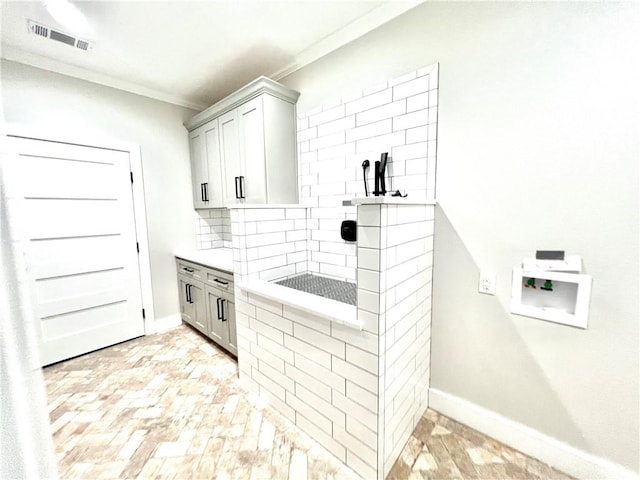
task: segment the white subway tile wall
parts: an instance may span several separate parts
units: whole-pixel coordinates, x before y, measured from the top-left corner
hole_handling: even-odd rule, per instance
[[[387,177],[387,191],[399,190],[413,199],[435,200],[435,184],[437,129],[438,65],[435,64],[361,91],[350,94],[326,103],[322,106],[298,115],[298,142],[300,202],[309,207],[309,271],[349,281],[356,281],[356,245],[341,240],[339,226],[342,220],[356,218],[356,207],[342,205],[342,201],[365,195],[362,164],[366,158],[371,162],[367,172],[369,191],[374,189],[374,163],[383,152],[388,152]]]
[[[229,210],[225,208],[219,208],[215,209],[195,210],[196,236],[196,244],[198,250],[203,250],[215,248],[231,248],[231,227]]]

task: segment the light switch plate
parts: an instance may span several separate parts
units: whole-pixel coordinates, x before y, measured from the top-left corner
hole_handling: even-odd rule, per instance
[[[479,285],[478,289],[480,293],[495,295],[496,279],[496,273],[488,271],[481,271],[479,279]]]

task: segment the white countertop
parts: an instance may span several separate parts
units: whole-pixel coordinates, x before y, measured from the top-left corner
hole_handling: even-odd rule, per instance
[[[185,251],[179,251],[175,253],[176,257],[202,265],[233,273],[233,262],[232,249],[228,248],[216,248],[216,249]]]
[[[357,317],[357,307],[323,297],[273,283],[261,280],[251,280],[238,285],[241,289],[251,293],[257,294],[278,302],[290,305],[296,308],[327,319],[361,330],[362,326]]]
[[[297,204],[230,204],[225,207],[230,210],[235,209],[268,209],[291,208],[309,208],[309,205]]]

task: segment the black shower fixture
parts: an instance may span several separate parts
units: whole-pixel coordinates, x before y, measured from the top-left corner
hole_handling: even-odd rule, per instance
[[[363,179],[364,183],[365,195],[367,197],[369,196],[367,180],[367,170],[370,166],[370,163],[368,159],[365,159],[362,164],[363,172]]]
[[[385,175],[386,167],[388,156],[388,152],[386,152],[381,154],[381,160],[375,162],[375,170],[374,175],[375,185],[374,196],[383,196],[386,194]]]

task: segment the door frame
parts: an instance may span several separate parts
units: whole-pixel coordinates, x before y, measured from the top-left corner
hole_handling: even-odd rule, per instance
[[[138,264],[140,278],[141,300],[145,315],[143,322],[145,335],[152,333],[155,319],[152,290],[150,260],[144,188],[144,181],[140,145],[134,143],[71,133],[38,126],[8,123],[3,122],[0,126],[0,135],[14,137],[48,141],[124,152],[129,155],[131,172],[133,176],[132,192],[133,196],[136,236],[139,247]],[[10,155],[19,153],[8,151]]]

